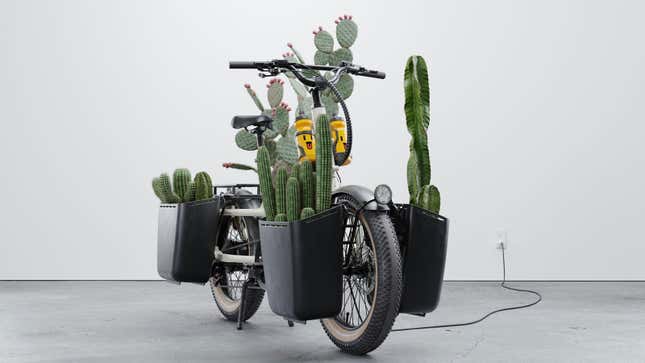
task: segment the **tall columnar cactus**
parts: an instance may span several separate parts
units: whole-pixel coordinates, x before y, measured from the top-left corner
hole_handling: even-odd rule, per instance
[[[275,187],[276,209],[276,214],[286,213],[287,193],[287,172],[286,167],[280,167],[276,173],[275,182],[274,189]]]
[[[300,166],[298,178],[302,189],[301,193],[302,195],[302,202],[303,208],[314,208],[315,204],[315,188],[316,188],[313,170],[313,166],[311,160],[304,160]]]
[[[324,114],[317,117],[315,129],[316,145],[316,211],[321,212],[329,208],[331,204],[331,195],[332,173],[333,160],[331,136],[328,117]]]
[[[212,198],[213,194],[212,180],[208,173],[201,171],[203,172],[198,172],[195,176],[194,182],[195,186],[195,200],[202,200]]]
[[[275,216],[275,221],[278,222],[286,222],[288,220],[287,217],[286,213],[280,213]]]
[[[422,56],[412,56],[407,60],[404,76],[405,105],[406,125],[412,138],[410,148],[410,157],[408,161],[408,186],[410,194],[410,202],[438,214],[440,205],[440,197],[438,189],[431,184],[431,168],[428,147],[428,139],[427,132],[430,121],[430,95],[427,65]]]
[[[175,194],[181,198],[181,200],[185,202],[184,197],[188,188],[188,186],[191,181],[191,174],[189,170],[184,168],[179,168],[174,171],[173,176],[173,186]]]
[[[264,146],[259,148],[257,156],[257,167],[260,185],[260,190],[267,220],[270,221],[274,220],[276,213],[276,208],[275,193],[271,178],[271,162],[268,149]]]
[[[301,211],[300,198],[300,190],[298,180],[296,177],[289,177],[287,183],[286,204],[286,212],[288,221],[295,221],[299,219]]]

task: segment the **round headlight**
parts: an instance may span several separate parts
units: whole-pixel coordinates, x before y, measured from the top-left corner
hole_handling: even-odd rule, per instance
[[[376,187],[374,191],[374,197],[377,203],[382,204],[389,204],[392,200],[392,191],[391,189],[388,185],[382,184]]]

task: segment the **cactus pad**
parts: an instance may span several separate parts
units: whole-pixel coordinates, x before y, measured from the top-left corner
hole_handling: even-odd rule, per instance
[[[342,47],[347,48],[351,47],[354,43],[357,37],[358,29],[357,25],[352,19],[352,15],[345,15],[340,17],[335,21],[336,25],[336,37],[339,43]]]
[[[242,149],[248,151],[252,151],[257,149],[257,139],[255,135],[243,129],[242,129],[236,133],[235,138],[236,145]]]
[[[293,137],[283,136],[276,143],[276,151],[278,160],[282,160],[289,164],[293,164],[297,162],[298,158],[298,149],[295,141]]]
[[[327,65],[329,62],[331,53],[328,53],[317,50],[314,56],[314,64],[319,65]]]
[[[354,81],[351,76],[347,74],[343,74],[339,79],[338,83],[335,86],[339,92],[342,98],[345,100],[349,98],[353,92],[354,86]],[[334,102],[338,102],[336,95],[332,92],[330,95]]]
[[[274,131],[279,133],[284,136],[286,133],[289,126],[289,113],[291,109],[288,104],[282,102],[272,111],[273,125]]]
[[[321,51],[326,53],[330,53],[333,51],[334,41],[333,36],[328,32],[319,27],[318,30],[314,31],[314,43],[317,49]]]
[[[268,90],[267,93],[267,97],[270,107],[273,108],[277,107],[282,101],[284,93],[284,81],[278,78],[272,78],[267,86]]]
[[[335,66],[339,66],[342,61],[344,61],[350,63],[353,61],[353,55],[351,51],[349,49],[345,48],[340,48],[333,52],[333,57],[330,58],[329,63],[330,65]]]

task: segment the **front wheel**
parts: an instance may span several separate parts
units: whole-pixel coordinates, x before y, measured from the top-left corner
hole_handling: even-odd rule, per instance
[[[345,194],[335,195],[335,203],[344,205],[347,211],[343,244],[343,290],[342,309],[336,317],[320,320],[325,331],[335,345],[349,354],[363,355],[379,347],[388,335],[398,314],[402,285],[401,260],[397,237],[390,218],[386,213],[366,210],[356,213],[361,207],[355,199]]]

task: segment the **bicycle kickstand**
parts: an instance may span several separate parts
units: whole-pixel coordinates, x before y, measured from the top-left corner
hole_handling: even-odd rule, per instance
[[[240,305],[238,309],[237,331],[238,330],[242,330],[243,328],[243,318],[245,314],[246,298],[247,296],[248,286],[252,280],[248,279],[243,283],[242,288],[240,300]]]

